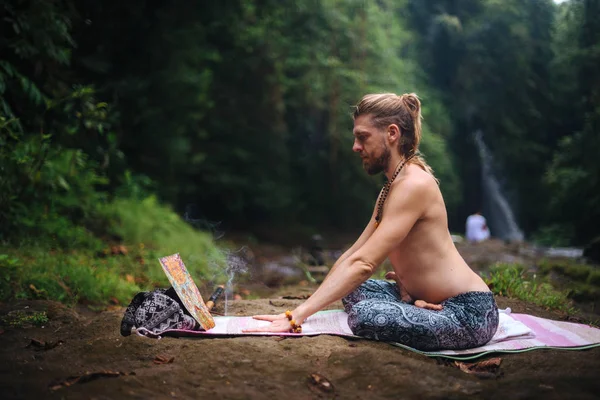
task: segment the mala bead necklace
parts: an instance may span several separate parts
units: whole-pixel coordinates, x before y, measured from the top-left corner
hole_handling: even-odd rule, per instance
[[[395,179],[408,161],[414,156],[414,153],[403,160],[399,162],[393,175],[390,180],[387,181],[383,187],[381,196],[379,198],[377,206],[377,211],[375,219],[375,228],[377,228],[381,222],[383,211],[383,207],[389,193],[391,186]]]

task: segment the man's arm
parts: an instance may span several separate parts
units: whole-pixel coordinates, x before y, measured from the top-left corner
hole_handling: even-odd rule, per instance
[[[378,228],[370,235],[362,246],[339,264],[336,269],[331,271],[328,277],[308,300],[293,311],[294,318],[300,323],[311,315],[352,292],[363,282],[369,278],[375,270],[387,257],[394,248],[403,241],[419,218],[422,216],[427,200],[431,193],[425,181],[415,180],[407,182],[399,182],[395,190],[391,190],[386,205],[384,216]]]

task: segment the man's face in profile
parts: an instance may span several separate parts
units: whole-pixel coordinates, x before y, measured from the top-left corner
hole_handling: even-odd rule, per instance
[[[373,123],[370,115],[361,115],[355,119],[353,132],[354,138],[353,151],[359,153],[362,160],[364,169],[371,175],[377,174],[387,169],[391,155],[390,150],[385,140],[384,132],[376,127]]]

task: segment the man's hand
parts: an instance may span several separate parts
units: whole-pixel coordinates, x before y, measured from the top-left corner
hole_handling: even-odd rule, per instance
[[[397,276],[396,272],[390,271],[385,274],[385,279],[391,280],[395,280],[397,284],[401,297],[402,302],[411,303],[413,302],[413,300],[411,296],[406,290]]]
[[[290,322],[284,313],[276,315],[257,315],[253,316],[253,319],[266,321],[270,321],[271,324],[263,327],[253,328],[243,330],[244,333],[261,332],[267,332],[278,333],[289,332],[291,327]]]
[[[253,319],[260,320],[268,321],[273,322],[280,319],[287,319],[285,312],[280,314],[276,315],[257,315],[253,316]]]

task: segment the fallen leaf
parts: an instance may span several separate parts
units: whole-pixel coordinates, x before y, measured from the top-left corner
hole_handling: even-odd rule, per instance
[[[318,374],[312,373],[309,377],[309,387],[317,389],[324,392],[330,393],[334,391],[334,387],[328,379]]]
[[[130,274],[126,274],[126,281],[130,283],[135,283],[135,278]]]
[[[114,245],[110,247],[110,253],[113,255],[126,255],[128,254],[128,250],[125,246],[121,245]]]
[[[500,376],[500,370],[501,358],[497,357],[493,358],[479,362],[471,363],[466,363],[457,361],[456,360],[454,364],[462,371],[469,374],[472,374],[480,378],[494,378]]]
[[[29,287],[36,295],[39,295],[45,292],[45,290],[41,289],[37,289],[34,284],[30,284]]]
[[[31,347],[36,348],[44,347],[45,343],[45,342],[35,339],[31,339],[31,342],[25,347],[27,348]]]
[[[154,360],[153,359],[154,364],[168,364],[173,362],[175,357],[166,355],[157,355]]]
[[[64,343],[61,339],[55,342],[46,342],[35,339],[31,339],[31,342],[25,347],[28,348],[32,348],[36,351],[43,351],[52,349]]]
[[[49,390],[57,390],[62,388],[71,386],[78,383],[84,383],[100,378],[109,378],[122,376],[129,375],[135,375],[134,371],[129,374],[117,371],[100,371],[98,372],[86,372],[85,374],[77,376],[71,376],[64,379],[59,379],[54,381],[49,384]]]

